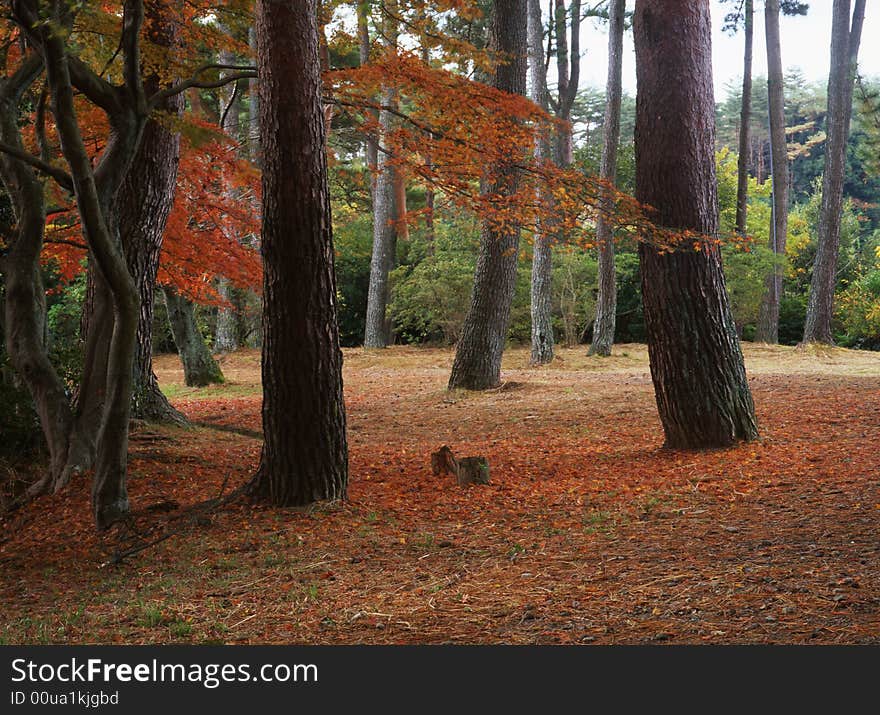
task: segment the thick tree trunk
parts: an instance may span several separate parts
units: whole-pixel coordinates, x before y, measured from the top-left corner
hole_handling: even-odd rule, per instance
[[[535,365],[549,364],[553,359],[554,339],[552,323],[552,259],[551,236],[548,222],[539,222],[534,235],[531,283],[531,347],[530,364]],[[529,91],[530,99],[544,109],[548,110],[548,94],[543,43],[543,24],[540,0],[528,0],[528,37]],[[535,147],[536,159],[549,159],[551,152],[548,142],[541,136]],[[539,189],[538,203],[546,203],[550,198]]]
[[[784,105],[784,87],[779,26],[780,0],[767,0],[765,4],[765,21],[768,62],[768,101],[770,120],[771,165],[773,197],[769,246],[777,261],[765,280],[765,291],[761,304],[755,338],[758,342],[778,344],[779,311],[783,280],[783,268],[780,261],[785,255],[787,236],[789,173]]]
[[[719,251],[715,246],[696,252],[690,243],[665,255],[649,244],[639,245],[645,320],[652,378],[668,448],[722,447],[757,437],[756,419],[741,352],[728,301]],[[637,200],[656,209],[652,218],[661,226],[695,231],[710,236],[717,233],[718,224],[714,145],[714,103],[711,62],[711,26],[708,0],[637,0],[634,23],[637,70],[637,110],[635,140]]]
[[[617,152],[620,135],[620,119],[622,96],[622,54],[626,0],[612,0],[609,9],[609,42],[608,55],[609,59],[603,134],[603,149],[599,177],[613,185],[616,179]],[[598,257],[598,291],[596,313],[590,354],[607,356],[611,354],[615,334],[617,297],[615,267],[615,250],[611,225],[607,216],[612,208],[612,201],[606,197],[603,201],[603,210],[597,221],[596,234]]]
[[[828,85],[827,136],[818,232],[818,246],[812,277],[803,339],[803,343],[833,344],[832,327],[837,270],[847,146],[852,106],[853,88],[865,9],[865,0],[855,0],[850,24],[850,0],[834,0],[831,49],[831,65]]]
[[[515,286],[520,232],[518,225],[501,228],[486,219],[483,226],[470,306],[457,347],[448,387],[479,390],[499,385],[501,364]],[[492,23],[492,47],[509,61],[498,65],[494,71],[493,86],[509,93],[525,94],[527,66],[527,0],[496,0]],[[513,162],[492,167],[485,183],[486,193],[509,195],[517,190],[521,172],[515,165],[516,148],[512,146]]]
[[[193,387],[202,387],[212,384],[218,384],[224,381],[222,371],[212,355],[196,323],[193,303],[171,287],[163,286],[163,290],[170,327],[183,366],[185,385]]]
[[[184,415],[174,408],[160,390],[152,365],[152,338],[154,294],[162,244],[168,217],[173,206],[180,150],[180,134],[169,130],[160,120],[152,119],[147,122],[137,154],[117,197],[120,235],[129,271],[134,279],[140,298],[132,387],[132,417],[156,422],[187,423]],[[148,12],[148,29],[153,43],[170,48],[176,44],[176,25],[155,12],[157,7],[151,6]],[[176,119],[183,111],[183,96],[174,95],[163,102],[159,110]],[[145,87],[151,93],[160,90],[160,79],[154,75],[146,80]]]
[[[264,443],[260,466],[253,484],[254,494],[277,505],[304,505],[318,500],[344,498],[348,479],[346,422],[342,383],[342,358],[338,336],[331,218],[327,172],[315,0],[294,3],[264,0],[258,4],[257,24],[261,132],[263,151],[262,247],[264,259],[263,357],[262,362]]]
[[[735,229],[739,235],[746,235],[746,229],[748,198],[748,158],[750,143],[753,43],[754,0],[744,0],[743,8],[744,42],[743,77],[740,120],[740,128],[738,148],[738,167]]]

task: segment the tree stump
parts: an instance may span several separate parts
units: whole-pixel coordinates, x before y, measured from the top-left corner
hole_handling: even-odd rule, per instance
[[[443,474],[454,475],[458,484],[462,486],[470,484],[489,484],[489,467],[487,458],[478,456],[455,459],[452,449],[445,445],[431,455],[432,472],[436,476]]]
[[[489,484],[489,469],[488,460],[484,457],[477,456],[463,458],[458,461],[458,467],[457,480],[459,485],[476,484]]]

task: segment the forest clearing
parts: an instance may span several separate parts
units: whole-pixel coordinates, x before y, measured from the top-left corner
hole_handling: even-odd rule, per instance
[[[320,644],[504,643],[525,644],[582,643],[876,643],[880,640],[880,452],[880,354],[825,347],[802,349],[746,344],[744,350],[762,438],[743,447],[695,452],[662,449],[663,431],[657,418],[645,346],[623,343],[610,358],[588,357],[584,348],[561,349],[549,367],[529,368],[527,348],[506,351],[501,387],[481,393],[445,390],[452,350],[397,346],[383,351],[344,350],[344,381],[351,467],[348,500],[302,508],[266,508],[240,500],[200,515],[181,517],[193,505],[250,480],[261,456],[259,351],[237,351],[221,360],[227,383],[198,390],[185,387],[176,355],[156,356],[155,367],[163,391],[197,426],[187,429],[138,423],[132,430],[130,448],[131,521],[97,533],[90,518],[88,479],[78,478],[63,495],[46,495],[3,518],[0,563],[7,576],[2,583],[3,643],[287,643]],[[431,475],[430,454],[445,443],[459,454],[488,457],[492,484],[459,488],[452,477]],[[113,565],[113,553],[172,531],[176,535]]]

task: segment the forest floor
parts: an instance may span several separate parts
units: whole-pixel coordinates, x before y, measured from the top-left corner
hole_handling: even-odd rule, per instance
[[[302,510],[265,508],[238,501],[194,517],[186,508],[245,482],[258,464],[260,448],[259,353],[247,350],[223,358],[226,385],[198,390],[185,388],[175,356],[157,359],[159,379],[174,401],[198,426],[186,430],[140,425],[133,429],[130,452],[130,489],[134,524],[97,536],[89,517],[87,479],[80,479],[59,496],[46,496],[3,518],[0,527],[0,637],[5,643],[649,643],[880,643],[880,354],[835,349],[806,351],[745,345],[747,364],[762,434],[762,441],[725,450],[690,452],[664,451],[644,346],[621,344],[612,358],[587,358],[584,347],[562,351],[551,367],[529,369],[523,348],[507,352],[501,388],[478,394],[445,391],[452,351],[398,347],[379,352],[344,351],[351,471],[349,501]],[[446,443],[460,455],[485,455],[491,464],[491,486],[461,488],[430,471],[430,453]],[[114,565],[113,553],[172,529],[179,533]]]

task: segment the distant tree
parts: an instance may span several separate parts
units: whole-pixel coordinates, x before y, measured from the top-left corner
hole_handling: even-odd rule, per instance
[[[471,302],[457,347],[448,388],[485,389],[497,386],[500,381],[501,360],[505,345],[516,276],[520,230],[516,222],[501,223],[487,218],[484,222]],[[492,83],[495,88],[513,94],[525,95],[526,91],[527,57],[527,0],[496,0],[492,19],[491,43],[496,52],[507,60],[496,65]],[[512,194],[517,190],[521,176],[513,151],[510,163],[492,166],[484,183],[486,193]]]
[[[644,309],[652,377],[668,448],[719,447],[758,437],[754,408],[726,290],[718,246],[708,243],[696,250],[689,242],[664,253],[646,242],[639,245]],[[711,26],[709,0],[637,0],[634,21],[637,79],[637,112],[635,138],[637,200],[655,208],[654,218],[658,225],[713,236],[719,227],[714,145],[714,100],[711,65]]]
[[[803,338],[803,343],[833,343],[832,324],[835,288],[837,281],[837,265],[846,163],[858,54],[865,11],[865,0],[834,0],[833,11],[830,71],[828,85],[827,139],[822,189],[822,204],[819,226],[819,243],[813,271]]]
[[[319,53],[316,0],[262,0],[258,5],[256,25],[259,77],[259,98],[263,176],[262,213],[262,250],[264,258],[264,293],[262,379],[264,390],[262,414],[264,439],[260,465],[253,483],[253,494],[276,505],[304,505],[318,500],[344,498],[348,479],[346,419],[342,387],[342,361],[336,315],[336,292]]]
[[[789,178],[789,166],[784,107],[784,87],[779,26],[780,0],[765,0],[765,22],[768,68],[768,95],[773,195],[773,210],[771,220],[770,249],[779,256],[784,256],[787,237]],[[755,337],[759,342],[778,343],[779,310],[783,279],[783,267],[778,263],[766,277],[766,286]]]
[[[613,184],[617,174],[617,152],[620,135],[620,124],[622,93],[622,51],[626,0],[611,0],[609,11],[608,73],[606,87],[606,101],[603,128],[603,144],[600,177]],[[596,239],[598,251],[598,290],[596,316],[590,353],[605,356],[610,356],[614,339],[617,301],[616,296],[615,251],[611,226],[606,218],[600,214],[596,229]]]

